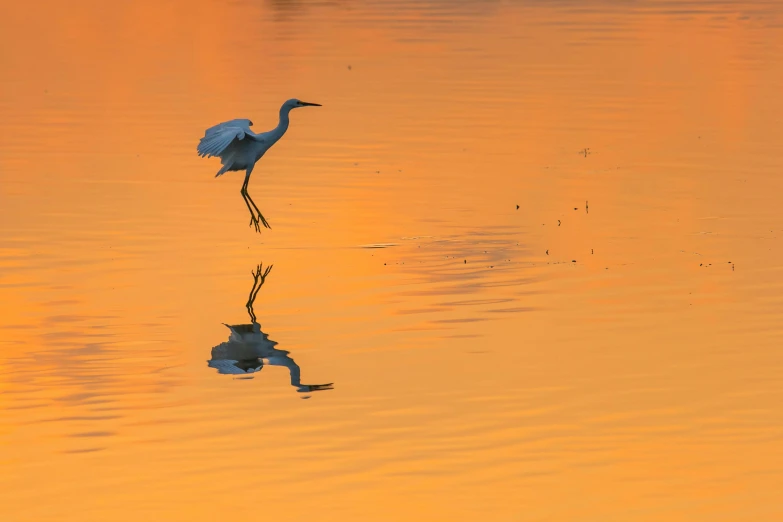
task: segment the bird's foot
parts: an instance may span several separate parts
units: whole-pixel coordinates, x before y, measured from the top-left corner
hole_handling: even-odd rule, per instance
[[[266,229],[271,229],[271,227],[260,212],[258,214],[258,219],[260,220],[264,227],[268,228]]]
[[[261,213],[257,209],[253,210],[251,208],[251,217],[250,221],[249,226],[255,227],[255,229],[259,234],[261,231],[261,225],[268,229],[271,229],[271,227]]]
[[[256,232],[261,233],[261,230],[259,222],[255,215],[251,215],[251,218],[249,226],[254,226],[256,231]]]

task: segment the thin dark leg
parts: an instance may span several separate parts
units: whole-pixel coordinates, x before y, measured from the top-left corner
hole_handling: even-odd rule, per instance
[[[243,196],[248,204],[252,205],[253,209],[250,209],[251,215],[251,225],[255,225],[258,232],[260,232],[258,225],[258,220],[267,228],[271,229],[271,227],[265,219],[250,195],[247,189],[250,175],[252,171],[252,166],[246,174],[242,189]],[[252,212],[254,208],[255,212]]]
[[[250,225],[255,227],[256,231],[260,233],[260,228],[258,220],[256,217],[253,209],[248,201],[248,197],[244,185],[241,190],[241,194],[246,204],[251,216],[251,220]]]
[[[267,222],[254,202],[247,191],[245,191],[247,198],[256,210],[259,221],[260,220],[264,227],[271,229],[271,227],[268,222]]]

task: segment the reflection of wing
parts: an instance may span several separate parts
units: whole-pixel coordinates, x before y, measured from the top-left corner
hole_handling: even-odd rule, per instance
[[[235,361],[226,359],[214,359],[207,362],[209,366],[217,369],[219,373],[224,374],[245,374],[246,372],[234,365],[239,361]]]
[[[262,331],[253,311],[253,304],[260,288],[271,269],[271,264],[262,273],[262,267],[259,263],[257,271],[253,272],[254,282],[246,305],[252,324],[231,324],[223,323],[230,331],[229,340],[212,348],[212,358],[208,362],[208,366],[216,369],[221,374],[244,375],[236,378],[251,378],[266,365],[282,367],[288,370],[291,384],[298,393],[307,393],[333,389],[332,383],[316,384],[302,384],[301,379],[301,369],[291,357],[288,351],[275,348],[278,343],[272,340]],[[213,139],[217,140],[228,129],[240,129],[233,120],[207,130],[206,135],[202,142]],[[247,140],[242,144],[234,140],[232,148],[245,146]],[[249,139],[259,140],[258,135],[248,134]],[[205,153],[211,153],[211,148],[204,148]],[[229,149],[224,156],[233,154]],[[225,166],[219,173],[225,171]]]
[[[225,323],[223,324],[228,327],[231,331],[240,335],[243,334],[247,334],[260,332],[260,324],[258,328],[251,324],[229,325]]]

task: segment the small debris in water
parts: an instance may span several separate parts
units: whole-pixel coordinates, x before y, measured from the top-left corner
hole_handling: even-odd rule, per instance
[[[347,68],[349,71],[352,70],[352,66],[349,64],[347,67]]]
[[[576,260],[572,260],[572,263],[576,263]]]
[[[546,253],[546,255],[549,255],[549,251],[547,248]]]
[[[517,210],[521,207],[517,204],[516,207]]]
[[[588,202],[586,199],[586,206],[585,204],[586,213],[589,213],[589,209]]]
[[[574,207],[574,210],[578,210],[578,207]]]
[[[594,249],[591,248],[591,254],[594,254]]]
[[[466,264],[466,262],[468,261],[464,260],[464,264]]]
[[[558,220],[558,226],[561,226],[561,220]]]

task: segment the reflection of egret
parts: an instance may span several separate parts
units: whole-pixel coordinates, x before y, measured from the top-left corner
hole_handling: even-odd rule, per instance
[[[217,156],[221,158],[222,168],[217,172],[216,177],[230,171],[247,171],[241,191],[242,196],[251,214],[251,220],[250,224],[255,226],[256,231],[260,232],[259,220],[266,228],[271,228],[250,196],[247,190],[249,179],[256,162],[285,134],[289,125],[289,114],[292,109],[307,106],[321,106],[318,104],[305,102],[295,99],[289,99],[281,107],[279,113],[279,122],[276,128],[270,131],[257,134],[249,129],[254,124],[248,119],[235,119],[219,124],[207,129],[197,148],[198,154],[203,157]]]
[[[291,385],[295,387],[298,392],[303,393],[331,389],[333,383],[323,384],[301,384],[300,368],[290,356],[288,351],[282,350],[276,348],[277,343],[269,339],[267,334],[262,331],[254,313],[253,304],[260,289],[272,269],[271,265],[262,271],[262,265],[258,264],[257,270],[253,272],[254,282],[246,306],[252,324],[226,325],[231,331],[228,341],[213,347],[208,365],[216,369],[222,374],[248,374],[260,371],[264,365],[283,366],[289,369]]]

